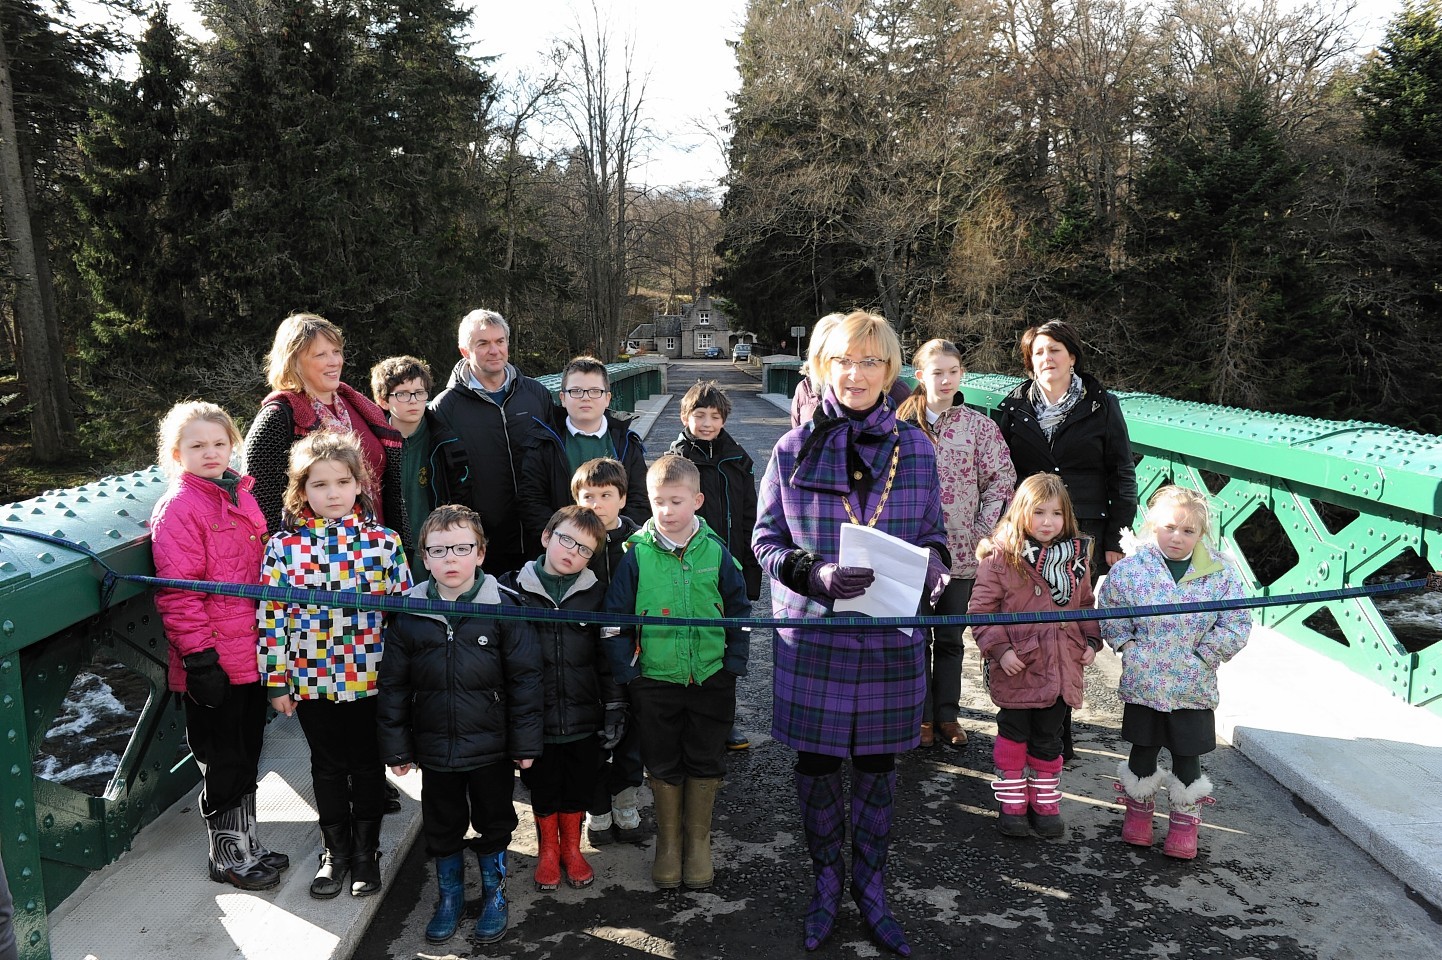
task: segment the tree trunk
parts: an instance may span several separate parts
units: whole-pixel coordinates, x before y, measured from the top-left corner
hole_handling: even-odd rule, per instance
[[[29,399],[33,454],[38,461],[51,462],[60,459],[65,450],[63,425],[66,416],[62,410],[63,378],[56,382],[55,365],[49,355],[49,345],[35,249],[19,154],[14,108],[14,89],[10,78],[8,55],[5,49],[4,26],[0,22],[0,204],[3,208],[6,231],[13,244],[12,264],[16,283],[15,311],[19,361]]]
[[[33,247],[37,252],[35,257],[36,279],[40,295],[51,381],[56,385],[61,431],[66,434],[73,432],[76,426],[69,396],[64,353],[52,274],[48,262],[48,237],[43,219],[37,220],[33,216],[30,220]],[[30,151],[23,142],[17,142],[23,186],[28,210],[33,212],[37,207],[37,195],[34,180],[34,163]]]

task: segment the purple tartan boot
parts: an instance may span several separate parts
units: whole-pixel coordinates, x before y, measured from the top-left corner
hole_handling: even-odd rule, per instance
[[[861,912],[866,925],[880,944],[903,957],[910,957],[911,950],[900,925],[887,906],[885,896],[885,878],[894,806],[896,771],[877,775],[852,768],[851,822],[853,835],[851,896]]]
[[[846,815],[843,775],[838,772],[814,778],[797,772],[795,779],[806,839],[815,877],[815,889],[805,917],[805,946],[808,951],[816,950],[831,934],[839,906],[845,874],[842,852],[846,834]]]

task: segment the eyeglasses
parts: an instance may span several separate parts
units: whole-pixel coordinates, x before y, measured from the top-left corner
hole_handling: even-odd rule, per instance
[[[416,390],[414,391],[397,391],[390,393],[389,398],[393,400],[397,400],[408,402],[424,401],[428,399],[428,391],[424,390]]]
[[[574,538],[564,533],[558,532],[555,535],[564,548],[575,551],[583,558],[588,559],[592,558],[594,553],[593,549],[580,543]]]
[[[453,552],[458,557],[467,557],[478,547],[476,543],[461,543],[446,545],[435,545],[423,547],[425,554],[432,559],[443,559],[449,552]]]
[[[872,373],[885,366],[886,361],[879,358],[869,357],[858,360],[854,360],[844,357],[832,357],[829,362],[842,372],[849,372],[853,369],[859,369],[865,373]]]
[[[561,392],[572,399],[598,399],[608,394],[610,390],[603,388],[583,388],[571,387]]]

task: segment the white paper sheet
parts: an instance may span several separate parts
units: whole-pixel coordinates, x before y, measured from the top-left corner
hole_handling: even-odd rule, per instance
[[[915,615],[918,609],[929,563],[930,551],[873,528],[851,523],[841,525],[839,560],[841,566],[865,567],[875,571],[876,579],[864,594],[854,600],[837,600],[832,608],[838,613],[859,613],[880,617],[907,617]]]

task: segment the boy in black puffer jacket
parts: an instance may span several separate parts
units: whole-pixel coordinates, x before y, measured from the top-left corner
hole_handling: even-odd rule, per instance
[[[538,890],[555,890],[563,874],[571,887],[589,886],[595,875],[579,849],[582,821],[601,775],[603,748],[613,747],[620,739],[626,720],[626,702],[620,688],[612,682],[609,666],[600,645],[600,628],[595,624],[533,621],[541,643],[544,665],[544,750],[539,760],[520,775],[530,791],[538,839],[535,881]],[[503,576],[500,583],[520,595],[523,604],[549,610],[597,612],[603,603],[604,590],[587,564],[604,547],[606,531],[600,518],[590,508],[572,505],[554,512],[541,534],[544,554],[518,571]]]
[[[512,802],[513,763],[525,770],[541,756],[543,725],[542,655],[535,630],[529,622],[497,620],[493,617],[403,613],[395,616],[386,632],[379,682],[378,722],[381,756],[396,775],[406,775],[414,765],[421,769],[423,829],[428,854],[434,858],[441,896],[425,934],[429,942],[442,943],[455,933],[464,904],[464,847],[474,848],[483,876],[483,904],[474,939],[484,944],[502,939],[509,921],[505,890],[507,848],[518,821]],[[444,505],[431,512],[418,537],[421,559],[432,577],[407,593],[408,598],[519,606],[519,597],[482,572],[486,541],[479,516],[467,506]],[[480,835],[469,843],[464,839],[468,825]]]

